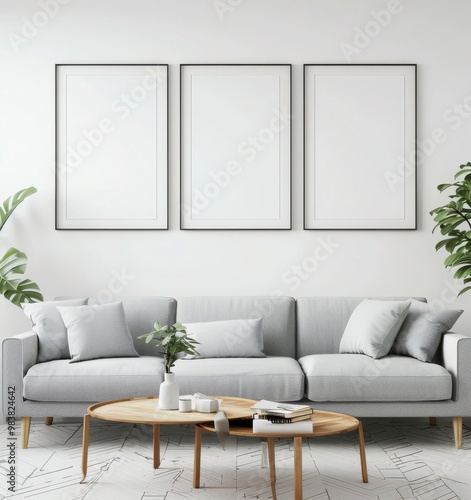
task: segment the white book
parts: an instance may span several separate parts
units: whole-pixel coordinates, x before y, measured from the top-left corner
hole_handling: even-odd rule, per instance
[[[291,404],[275,402],[266,400],[260,400],[250,408],[259,412],[268,412],[281,415],[286,417],[295,416],[301,414],[312,413],[312,408],[308,405]]]
[[[308,434],[313,432],[313,424],[312,420],[308,420],[285,424],[279,424],[273,423],[267,420],[257,419],[253,419],[253,434],[261,433],[260,434],[270,433],[282,435]]]

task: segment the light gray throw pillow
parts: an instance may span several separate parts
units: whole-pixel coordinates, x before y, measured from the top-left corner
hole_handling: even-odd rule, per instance
[[[395,340],[391,349],[391,353],[410,356],[425,362],[431,362],[440,344],[443,334],[450,330],[463,312],[463,310],[450,310],[438,309],[428,304],[412,299],[409,312]]]
[[[56,301],[48,301],[22,305],[24,312],[30,319],[32,323],[32,330],[37,334],[39,347],[38,354],[38,362],[44,362],[52,360],[70,358],[67,336],[67,329],[56,306],[82,306],[87,304],[88,298],[82,299],[76,299]]]
[[[401,326],[405,319],[410,307],[410,301],[391,301],[383,300],[365,299],[356,308],[353,312],[344,331],[340,344],[339,353],[352,353],[365,354],[376,359],[380,358],[388,354],[391,348]]]
[[[93,305],[77,307],[57,307],[66,326],[71,359],[70,363],[99,358],[122,357],[136,357],[140,356],[135,350],[132,337],[126,321],[124,310],[121,302],[102,305]]]
[[[194,323],[185,323],[187,335],[200,343],[196,348],[199,354],[198,356],[185,355],[183,359],[201,358],[250,357],[267,357],[263,352],[263,339],[261,327],[262,323],[262,318],[247,319]]]

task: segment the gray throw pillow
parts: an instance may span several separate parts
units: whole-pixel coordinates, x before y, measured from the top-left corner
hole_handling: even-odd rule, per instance
[[[431,362],[440,344],[443,334],[450,330],[463,312],[463,310],[450,310],[438,309],[428,304],[412,299],[409,312],[396,338],[390,353],[410,356],[425,362]]]
[[[31,304],[23,304],[22,306],[25,313],[30,319],[32,323],[32,330],[37,334],[39,347],[38,354],[38,362],[44,362],[59,359],[66,359],[70,358],[67,336],[67,331],[57,306],[82,306],[87,304],[88,298],[78,299],[40,302]]]
[[[410,307],[410,301],[390,301],[384,300],[364,299],[353,312],[349,320],[341,340],[339,353],[356,353],[365,354],[376,359],[380,358],[388,354]]]
[[[135,350],[132,337],[126,321],[124,310],[121,302],[102,305],[93,305],[77,307],[57,307],[66,327],[71,358],[70,363],[74,362],[100,358],[121,357],[136,357],[140,356]]]
[[[262,318],[251,319],[231,320],[185,324],[188,336],[201,343],[195,347],[199,354],[198,356],[185,355],[183,359],[201,358],[252,357],[267,357],[263,352],[263,339],[261,327],[262,323]]]

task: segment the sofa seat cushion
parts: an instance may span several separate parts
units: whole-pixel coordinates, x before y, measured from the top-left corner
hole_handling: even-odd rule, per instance
[[[304,392],[304,375],[298,363],[292,358],[275,356],[263,358],[218,358],[196,359],[189,360],[183,359],[176,361],[173,371],[180,388],[180,394],[192,394],[199,392],[210,395],[241,397],[256,399],[265,399],[281,401],[293,401],[302,399]]]
[[[158,395],[160,383],[164,380],[164,366],[162,358],[154,356],[144,356],[140,358],[109,358],[90,360],[70,364],[68,360],[56,360],[37,364],[31,367],[24,378],[24,387],[23,396],[28,400],[47,402],[94,402],[131,397],[138,397]]]
[[[440,365],[424,363],[413,358],[395,355],[389,355],[380,359],[374,359],[361,354],[318,354],[302,357],[299,362],[306,376],[306,396],[313,401],[334,401],[338,402],[361,401],[375,402],[386,401],[428,401],[449,400],[452,395],[452,381],[450,373]]]

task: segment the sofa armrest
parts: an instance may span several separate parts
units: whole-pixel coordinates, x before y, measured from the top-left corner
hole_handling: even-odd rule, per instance
[[[38,338],[36,333],[30,331],[11,337],[4,339],[2,345],[2,377],[3,395],[8,394],[8,388],[13,386],[17,398],[22,398],[23,392],[23,378],[29,369],[37,363],[38,351]],[[7,398],[2,397],[3,413],[5,416]]]
[[[447,332],[443,337],[441,345],[441,352],[443,361],[443,365],[452,376],[453,382],[453,390],[452,399],[456,401],[471,402],[471,378],[469,375],[469,369],[471,357],[471,337],[451,332]]]

